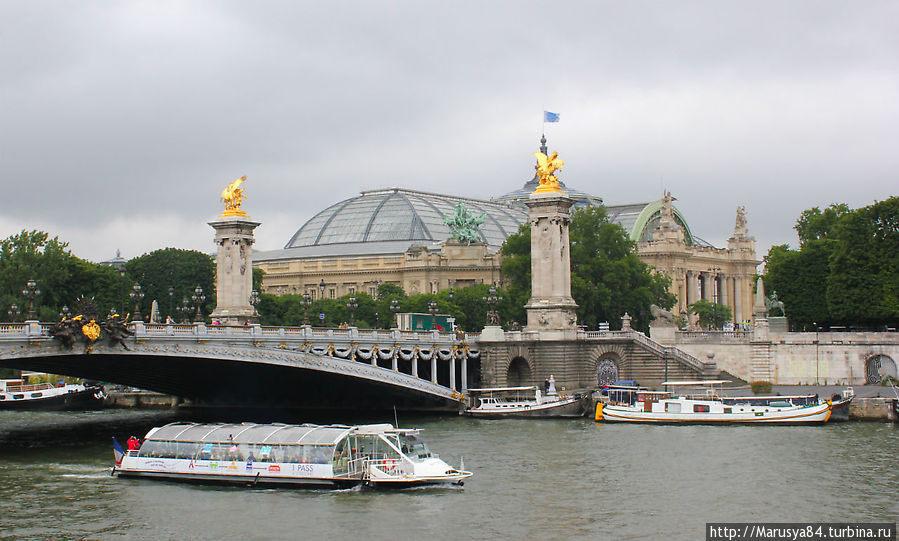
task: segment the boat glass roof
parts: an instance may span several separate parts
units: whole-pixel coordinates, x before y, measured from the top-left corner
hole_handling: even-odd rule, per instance
[[[155,441],[208,442],[257,443],[282,444],[333,445],[354,428],[341,425],[323,426],[315,425],[255,424],[250,423],[236,424],[205,424],[173,423],[149,432],[146,440]]]

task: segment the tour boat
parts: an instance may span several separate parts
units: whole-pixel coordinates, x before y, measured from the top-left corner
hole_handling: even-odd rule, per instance
[[[149,430],[139,448],[124,451],[114,439],[115,473],[121,476],[258,486],[294,486],[338,488],[362,484],[385,487],[402,487],[445,484],[461,485],[473,473],[451,466],[432,453],[421,439],[417,429],[398,429],[389,424],[349,425],[227,424],[172,423]]]
[[[555,392],[553,385],[545,395],[537,386],[527,386],[525,387],[509,387],[470,389],[471,399],[477,405],[465,409],[463,413],[470,416],[488,418],[524,417],[529,418],[566,418],[583,416],[585,411],[585,400],[579,395],[561,395]]]
[[[102,386],[96,385],[72,384],[62,384],[55,386],[49,383],[31,384],[25,384],[20,378],[11,380],[0,380],[0,409],[10,409],[33,410],[41,409],[52,410],[66,410],[89,409],[100,407],[107,396],[104,392]]]
[[[753,405],[749,400],[728,403],[718,396],[714,386],[730,382],[725,380],[705,381],[662,382],[663,386],[705,387],[705,392],[698,395],[673,396],[671,392],[640,389],[617,393],[618,400],[598,403],[596,407],[595,420],[606,422],[668,423],[676,424],[697,423],[719,424],[726,423],[769,424],[796,424],[825,423],[831,418],[831,401],[795,405],[787,400],[771,401],[766,404]]]

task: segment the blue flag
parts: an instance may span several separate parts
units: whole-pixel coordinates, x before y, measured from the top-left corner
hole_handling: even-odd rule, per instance
[[[551,122],[549,123],[559,122],[560,116],[559,114],[552,112],[548,111],[544,111],[544,122]]]

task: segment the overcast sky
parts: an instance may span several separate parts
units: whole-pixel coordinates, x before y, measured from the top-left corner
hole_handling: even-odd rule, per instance
[[[279,249],[316,211],[366,190],[394,186],[487,199],[519,187],[532,176],[544,108],[562,115],[559,123],[545,125],[549,146],[567,162],[559,177],[571,187],[601,196],[609,205],[650,201],[670,189],[695,234],[721,247],[732,232],[736,206],[746,205],[750,233],[758,239],[760,257],[771,244],[797,243],[792,226],[803,209],[842,201],[856,208],[897,194],[899,153],[899,1],[603,2],[261,2],[114,2],[0,2],[0,161],[4,200],[0,212],[0,238],[26,229],[42,229],[67,241],[75,254],[95,261],[111,258],[119,247],[125,259],[167,246],[212,252],[213,231],[206,223],[222,211],[219,194],[231,180],[247,174],[245,210],[262,225],[256,230],[257,249]]]

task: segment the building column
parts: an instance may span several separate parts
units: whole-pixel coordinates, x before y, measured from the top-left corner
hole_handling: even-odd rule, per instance
[[[729,298],[730,299],[729,289],[730,277],[724,274],[720,275],[721,279],[720,290],[720,304],[724,306],[730,306]]]
[[[456,389],[456,377],[455,368],[456,370],[455,356],[451,355],[449,362],[450,373],[450,388],[455,391]],[[435,356],[436,358],[436,351]]]
[[[736,324],[741,325],[743,321],[743,280],[741,276],[734,276],[734,320]],[[739,330],[742,330],[741,326]]]

